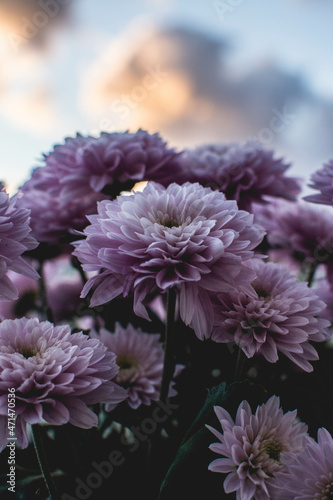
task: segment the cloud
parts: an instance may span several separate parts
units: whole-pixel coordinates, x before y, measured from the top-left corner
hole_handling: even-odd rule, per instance
[[[149,24],[139,27],[131,28],[119,38],[111,42],[102,55],[84,74],[80,99],[81,108],[89,116],[116,128],[138,127],[144,123],[144,128],[175,127],[185,119],[200,124],[212,115],[214,99],[211,95],[216,94],[216,83],[210,78],[205,76],[216,72],[221,51],[220,43],[199,33],[183,30],[158,31]],[[206,92],[201,92],[204,86]],[[198,61],[201,67],[199,71]]]
[[[0,115],[17,130],[26,132],[31,136],[39,136],[44,137],[60,129],[61,118],[57,106],[54,84],[48,64],[48,58],[51,47],[51,34],[55,33],[55,28],[61,25],[68,16],[70,0],[0,0],[0,35],[2,34],[0,49]]]
[[[47,72],[43,59],[38,52],[32,50],[28,51],[22,51],[13,57],[7,50],[0,53],[0,116],[4,118],[10,124],[16,129],[27,132],[31,136],[45,136],[58,130],[60,125],[60,118],[59,113],[56,107],[56,98],[51,79]]]
[[[232,49],[227,41],[213,38],[204,33],[182,28],[157,29],[146,23],[141,26],[137,24],[115,40],[111,40],[109,44],[82,76],[82,86],[80,94],[80,104],[82,111],[96,124],[96,133],[99,128],[109,131],[142,128],[152,131],[158,131],[174,144],[182,147],[212,141],[225,142],[256,137],[267,145],[289,155],[290,160],[296,162],[299,173],[305,174],[320,167],[325,156],[333,156],[332,141],[333,103],[314,94],[300,74],[292,74],[277,65],[274,60],[262,61],[246,69],[233,67]]]
[[[49,89],[41,84],[39,87],[34,87],[24,92],[17,90],[8,91],[3,100],[0,100],[1,104],[1,114],[13,125],[19,129],[24,130],[28,130],[32,133],[38,135],[47,135],[55,129],[56,121],[56,114],[52,104],[52,100],[49,94]]]
[[[26,46],[43,47],[47,45],[48,38],[51,32],[60,24],[62,24],[68,15],[68,3],[72,0],[0,0],[0,10],[1,14],[0,21],[0,29],[5,36],[8,48],[15,52]]]

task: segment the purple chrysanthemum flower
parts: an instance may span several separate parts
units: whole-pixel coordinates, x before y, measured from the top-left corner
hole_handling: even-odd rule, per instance
[[[77,313],[82,314],[80,305],[83,305],[80,299],[80,294],[82,287],[82,279],[77,269],[72,266],[68,255],[62,255],[54,259],[47,260],[43,265],[43,270],[46,304],[50,308],[55,322],[57,323],[73,317]],[[39,290],[38,283],[33,279],[13,273],[9,269],[8,276],[17,288],[20,297],[16,300],[0,302],[0,319],[14,319],[24,317],[40,317]]]
[[[259,143],[254,141],[249,141],[241,144],[234,143],[228,144],[209,144],[200,146],[192,150],[186,151],[182,159],[183,170],[187,180],[191,182],[198,182],[203,185],[222,191],[228,199],[232,199],[237,201],[239,208],[250,211],[253,202],[264,203],[266,196],[282,197],[291,200],[295,200],[301,189],[298,179],[284,176],[290,165],[279,159],[275,159],[273,151],[267,150]]]
[[[240,211],[234,201],[226,201],[223,194],[196,184],[187,183],[182,186],[171,184],[167,188],[150,182],[142,193],[138,192],[133,195],[120,197],[113,201],[100,202],[98,206],[98,214],[89,217],[91,225],[85,229],[86,239],[74,243],[76,250],[72,253],[77,256],[86,271],[104,271],[89,280],[82,291],[84,298],[93,287],[94,291],[91,300],[91,306],[103,304],[122,294],[126,296],[134,291],[134,310],[137,315],[150,319],[143,302],[147,296],[157,291],[163,293],[172,288],[176,288],[180,296],[180,315],[184,322],[191,325],[200,339],[209,336],[212,326],[212,307],[208,293],[234,289],[236,285],[247,288],[255,273],[245,264],[253,255],[253,250],[263,238],[262,228],[253,224],[253,216],[245,211]]]
[[[114,406],[128,397],[126,391],[112,381],[119,371],[116,362],[116,356],[112,353],[98,340],[89,338],[81,332],[72,334],[68,325],[55,327],[48,321],[41,322],[36,318],[31,319],[24,318],[13,320],[5,320],[0,325],[0,446],[2,450],[7,441],[7,402],[8,388],[15,388],[16,436],[22,448],[28,445],[26,425],[39,423],[43,420],[53,425],[62,425],[69,422],[74,425],[83,428],[97,427],[98,417],[88,406],[97,403],[106,403]]]
[[[234,292],[219,295],[215,309],[214,326],[212,339],[217,342],[235,342],[249,358],[257,354],[264,356],[269,362],[274,363],[278,360],[278,352],[282,353],[303,370],[309,372],[314,370],[309,361],[318,359],[318,354],[310,342],[314,341],[318,342],[327,340],[331,335],[328,329],[330,323],[321,316],[326,305],[318,297],[313,289],[309,288],[306,283],[297,281],[295,276],[280,264],[255,261],[253,265],[257,275],[256,279],[252,282],[254,293]]]
[[[284,468],[283,472],[277,474],[273,498],[277,500],[327,500],[333,497],[333,441],[332,437],[326,429],[322,428],[318,430],[317,442],[313,439],[308,437],[305,442],[305,448],[303,452],[299,454],[286,453],[281,460]]]
[[[9,269],[8,276],[18,290],[18,298],[10,301],[0,301],[0,321],[7,319],[16,319],[24,316],[35,317],[38,315],[37,310],[36,300],[39,288],[38,282],[35,280],[19,274],[13,273]]]
[[[115,382],[128,390],[128,397],[127,402],[131,408],[136,409],[142,404],[146,405],[150,405],[152,401],[157,401],[159,398],[162,378],[164,355],[163,347],[160,341],[160,334],[155,334],[145,333],[139,328],[135,328],[130,324],[124,329],[118,322],[115,327],[115,332],[112,333],[105,329],[101,329],[99,333],[91,332],[91,337],[100,339],[117,357],[116,362],[120,369],[115,378]],[[175,396],[176,392],[173,387],[173,381],[170,386],[169,397]],[[177,365],[175,371],[175,377],[179,374],[182,368],[182,365]]]
[[[8,270],[15,272],[34,279],[38,279],[39,275],[36,271],[22,256],[26,251],[31,250],[37,247],[38,243],[30,233],[31,229],[29,225],[30,218],[30,214],[29,210],[20,208],[16,206],[17,198],[12,196],[11,200],[0,183],[0,300],[14,300],[18,298],[18,292],[15,286],[7,275]]]
[[[94,192],[100,192],[104,190],[108,195],[117,196],[122,191],[131,189],[137,181],[153,180],[165,185],[177,179],[181,172],[178,163],[178,153],[168,147],[158,134],[152,134],[140,129],[135,133],[110,133],[102,132],[99,138],[89,137],[84,137],[79,134],[74,138],[65,138],[65,144],[55,146],[52,152],[44,156],[46,173],[37,185],[41,189],[46,189],[50,194],[59,195],[61,200],[65,202],[86,196]]]
[[[92,192],[83,196],[64,201],[60,199],[59,195],[51,194],[47,189],[37,187],[44,180],[48,173],[45,167],[39,167],[33,171],[31,178],[21,186],[17,202],[19,207],[25,208],[30,210],[31,216],[30,224],[33,236],[40,242],[55,244],[68,241],[68,236],[76,230],[82,230],[88,223],[86,216],[97,212],[97,202],[107,197],[99,193]],[[59,181],[55,178],[53,182],[53,187],[59,186]]]
[[[80,299],[80,294],[82,287],[82,279],[77,269],[72,266],[68,255],[63,255],[55,259],[46,261],[43,268],[44,274],[46,293],[46,302],[52,312],[54,320],[57,323],[73,317],[80,309],[81,300]]]
[[[264,227],[267,232],[267,240],[273,249],[271,253],[272,257],[279,260],[284,261],[289,258],[299,267],[302,263],[306,268],[309,264],[320,265],[325,265],[326,270],[329,280],[333,279],[333,220],[332,215],[328,209],[324,207],[320,208],[305,202],[291,203],[279,201],[265,207],[254,206],[255,220]]]
[[[68,240],[68,236],[75,230],[82,230],[87,224],[87,216],[97,212],[97,202],[115,197],[123,191],[131,189],[137,181],[148,180],[155,180],[164,185],[181,178],[182,173],[178,163],[178,153],[168,147],[158,134],[151,134],[139,129],[136,133],[103,133],[98,137],[84,137],[79,134],[74,138],[66,138],[64,144],[55,146],[53,151],[44,157],[45,166],[34,169],[31,177],[20,189],[20,206],[31,209],[31,226],[33,234],[39,241],[54,244]]]
[[[311,177],[311,184],[308,186],[321,192],[320,193],[311,195],[304,197],[305,200],[311,202],[321,204],[329,205],[333,206],[333,160],[330,160],[323,168],[315,172]]]
[[[321,279],[316,282],[315,292],[318,296],[326,305],[326,307],[322,313],[322,317],[323,317],[330,321],[332,328],[333,326],[333,290],[331,284],[325,279]]]
[[[236,500],[268,500],[274,497],[270,496],[271,486],[274,482],[274,476],[283,468],[281,462],[284,452],[298,453],[302,451],[303,443],[307,434],[307,428],[305,424],[296,422],[296,411],[288,412],[283,414],[278,397],[273,396],[265,404],[258,406],[254,415],[247,401],[243,401],[237,411],[235,423],[227,411],[220,407],[215,407],[215,412],[220,422],[223,434],[208,425],[209,430],[218,438],[220,442],[211,444],[210,449],[224,457],[217,459],[210,463],[209,470],[221,473],[228,474],[223,484],[226,493],[236,492]]]

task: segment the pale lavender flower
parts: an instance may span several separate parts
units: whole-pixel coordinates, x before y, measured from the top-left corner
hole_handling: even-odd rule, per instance
[[[308,186],[319,191],[319,193],[311,195],[304,197],[305,200],[311,202],[321,204],[329,205],[333,206],[333,159],[323,166],[323,168],[315,172],[311,177],[311,184]]]
[[[84,298],[92,288],[91,307],[103,304],[122,294],[126,296],[134,291],[134,310],[137,315],[150,319],[143,302],[154,292],[164,293],[171,288],[176,288],[180,296],[180,315],[185,323],[192,326],[200,340],[210,335],[212,324],[212,307],[208,292],[228,291],[238,286],[247,288],[255,275],[246,263],[253,255],[253,250],[263,238],[263,229],[253,224],[253,215],[238,209],[235,201],[226,201],[223,194],[196,184],[187,183],[183,185],[171,184],[166,188],[154,183],[149,183],[143,192],[99,203],[98,214],[89,217],[90,225],[85,230],[86,239],[74,243],[76,249],[73,253],[81,262],[85,271],[103,271],[88,281],[81,294]]]
[[[328,329],[330,322],[322,317],[325,304],[318,297],[313,289],[308,287],[306,283],[297,281],[296,277],[280,264],[272,263],[265,263],[256,259],[253,265],[258,277],[252,282],[253,293],[235,292],[219,295],[215,308],[214,327],[212,335],[212,339],[217,342],[234,342],[241,348],[248,358],[261,354],[268,362],[275,363],[278,359],[278,352],[283,354],[304,371],[311,372],[313,368],[309,361],[318,360],[317,352],[310,342],[319,342],[327,340],[331,335]]]
[[[333,497],[333,440],[331,434],[324,428],[318,429],[317,442],[309,436],[305,442],[305,447],[303,452],[299,454],[287,453],[280,458],[283,466],[283,471],[276,475],[276,482],[274,486],[274,500],[327,500]]]
[[[18,291],[18,297],[16,300],[6,301],[0,301],[0,321],[7,319],[14,319],[26,316],[32,317],[32,314],[35,318],[37,314],[36,298],[38,293],[39,285],[37,281],[22,275],[14,273],[9,270],[8,272],[8,276]]]
[[[14,300],[18,298],[18,292],[14,284],[9,278],[7,274],[9,270],[37,280],[39,276],[35,269],[24,259],[23,255],[26,251],[31,250],[37,247],[38,243],[30,233],[31,229],[29,225],[30,219],[30,211],[16,206],[17,197],[15,196],[10,199],[2,184],[0,184],[0,300]]]
[[[324,265],[329,279],[333,279],[333,219],[331,211],[325,207],[320,208],[305,202],[292,203],[276,201],[265,207],[255,206],[253,211],[255,215],[255,220],[265,228],[267,232],[267,239],[273,250],[269,253],[273,258],[282,262],[287,262],[289,258],[293,264],[299,268],[308,266],[309,264],[320,265]]]
[[[81,230],[88,224],[87,215],[96,213],[97,209],[97,202],[107,197],[99,193],[92,192],[86,195],[78,197],[74,197],[65,201],[61,200],[58,194],[52,194],[46,189],[37,186],[44,180],[47,175],[47,171],[45,167],[41,167],[34,170],[30,179],[20,187],[19,196],[17,202],[18,206],[30,210],[31,216],[30,224],[33,236],[40,242],[58,245],[62,243],[66,243],[71,238],[74,230]],[[54,178],[53,187],[59,186],[58,180]]]
[[[69,423],[82,428],[90,428],[98,425],[98,416],[87,406],[97,403],[107,403],[111,408],[128,397],[126,391],[112,381],[119,371],[116,362],[116,356],[112,353],[98,340],[89,338],[81,332],[72,334],[68,325],[54,327],[49,321],[40,322],[37,318],[22,318],[14,320],[5,320],[0,325],[0,428],[6,428],[8,405],[7,400],[8,388],[15,388],[16,436],[19,444],[23,447],[28,447],[27,424],[35,424],[45,421],[53,425],[61,425]],[[0,432],[0,449],[5,448],[7,441],[7,432]]]
[[[163,368],[164,352],[163,347],[160,341],[160,335],[143,332],[140,328],[134,328],[130,323],[124,328],[118,323],[116,323],[114,334],[103,328],[97,333],[93,331],[90,335],[94,338],[100,339],[117,357],[116,362],[120,369],[115,378],[115,382],[128,390],[128,397],[127,402],[131,408],[136,409],[141,405],[150,405],[152,401],[158,401],[160,394]],[[174,382],[171,382],[169,394],[170,398],[177,394],[174,388]],[[177,365],[174,376],[178,375],[182,369],[182,365]]]
[[[45,189],[51,194],[60,196],[60,200],[65,202],[86,196],[94,192],[104,192],[113,197],[118,195],[122,191],[131,189],[137,181],[153,180],[165,185],[177,179],[180,174],[180,169],[177,160],[179,153],[168,147],[158,134],[152,134],[140,129],[135,133],[110,133],[102,132],[99,137],[84,137],[79,134],[74,138],[66,138],[64,144],[55,146],[52,152],[44,156],[45,166],[45,173],[37,185],[40,189]]]
[[[43,271],[46,302],[52,313],[55,322],[57,323],[73,317],[78,310],[81,303],[80,294],[82,287],[82,279],[78,270],[71,266],[69,255],[62,255],[54,259],[46,260],[43,265]],[[39,300],[39,285],[35,280],[8,271],[8,276],[17,288],[20,297],[17,300],[0,302],[0,319],[13,319],[25,316],[34,317],[41,317],[39,311],[40,307]]]
[[[235,421],[225,409],[217,406],[215,412],[220,422],[222,429],[222,433],[209,426],[206,427],[221,441],[211,445],[209,449],[223,456],[210,463],[209,470],[220,473],[228,474],[223,483],[226,494],[236,492],[236,500],[269,500],[273,498],[270,494],[275,475],[284,468],[281,463],[284,453],[289,452],[298,453],[302,451],[304,441],[307,435],[307,428],[305,424],[296,422],[296,410],[284,414],[280,406],[280,399],[273,395],[265,404],[258,406],[254,415],[247,401],[243,401],[238,408]]]
[[[333,290],[331,284],[325,279],[320,279],[316,281],[314,290],[318,296],[326,305],[326,307],[322,313],[322,317],[323,317],[330,321],[332,328],[333,326]]]
[[[71,318],[78,310],[79,305],[83,302],[80,299],[80,294],[82,287],[82,278],[78,270],[73,267],[70,262],[70,257],[67,255],[63,255],[54,259],[44,262],[44,274],[46,293],[46,301],[52,312],[53,316],[55,322],[63,321],[67,318]]]
[[[19,206],[31,209],[31,223],[32,233],[39,241],[54,244],[67,241],[74,230],[82,230],[88,223],[86,216],[97,212],[97,202],[115,197],[122,191],[131,189],[137,181],[154,180],[166,185],[176,179],[180,180],[181,170],[178,164],[178,153],[168,147],[158,134],[151,134],[139,129],[136,133],[103,133],[98,137],[84,137],[79,134],[74,138],[66,138],[64,144],[56,145],[51,153],[44,155],[44,166],[35,169],[31,177],[20,189]]]
[[[299,180],[295,178],[284,176],[290,166],[281,159],[274,157],[274,152],[266,149],[259,143],[255,141],[248,141],[244,143],[218,144],[209,144],[200,146],[192,150],[187,150],[182,157],[182,165],[187,181],[198,182],[203,185],[222,191],[228,199],[236,200],[239,208],[250,211],[253,202],[264,203],[267,196],[281,197],[291,200],[295,200],[301,189]]]

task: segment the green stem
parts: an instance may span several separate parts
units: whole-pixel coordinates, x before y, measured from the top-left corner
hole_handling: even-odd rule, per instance
[[[152,440],[150,437],[146,442],[146,455],[145,474],[148,486],[151,479],[150,475],[151,469],[151,460],[152,444]]]
[[[72,256],[71,262],[74,268],[79,272],[83,284],[84,286],[88,279],[88,278],[79,261],[76,256]]]
[[[237,381],[241,380],[244,366],[245,360],[245,356],[241,348],[238,347],[238,351],[236,364],[235,373],[235,381]]]
[[[43,444],[42,436],[40,428],[38,424],[36,424],[31,426],[32,432],[33,441],[40,469],[44,478],[45,483],[52,500],[60,500],[60,497],[58,493],[52,476],[48,466]]]
[[[309,266],[309,272],[307,280],[308,284],[308,287],[311,287],[313,282],[316,270],[318,266],[318,264],[315,260],[314,262],[311,262]]]
[[[162,379],[160,395],[160,399],[162,402],[166,401],[168,395],[170,382],[172,378],[174,371],[174,357],[173,353],[174,335],[175,310],[176,304],[176,292],[174,288],[167,290],[167,313],[165,327],[164,354],[164,362]]]
[[[39,285],[40,301],[42,311],[45,315],[47,320],[51,322],[52,323],[54,323],[54,320],[53,313],[50,307],[48,306],[46,296],[46,292],[45,279],[43,269],[43,263],[40,263],[39,266],[38,271],[40,275]]]

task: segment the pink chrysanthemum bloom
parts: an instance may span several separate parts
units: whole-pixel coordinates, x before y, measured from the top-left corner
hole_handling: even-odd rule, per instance
[[[286,264],[294,274],[302,273],[302,279],[313,281],[313,271],[319,268],[325,272],[328,280],[333,284],[333,222],[332,215],[327,207],[320,208],[305,202],[291,203],[279,201],[275,201],[264,207],[257,205],[253,208],[256,222],[264,227],[267,232],[267,240],[271,248],[268,252],[271,260]]]
[[[289,258],[299,267],[301,263],[306,264],[325,265],[326,271],[329,278],[333,280],[333,220],[332,215],[329,210],[325,207],[320,208],[305,202],[292,203],[276,201],[265,207],[254,206],[255,220],[266,229],[268,242],[273,248],[271,255],[274,259],[285,261]]]
[[[122,191],[131,189],[137,181],[148,180],[153,180],[165,185],[177,179],[180,174],[180,170],[177,159],[179,154],[168,147],[158,134],[152,134],[140,129],[135,133],[110,133],[102,132],[98,138],[90,137],[84,137],[79,134],[74,138],[65,138],[65,144],[55,146],[53,151],[44,157],[46,173],[39,184],[39,189],[45,189],[53,195],[60,195],[60,199],[65,202],[86,196],[93,192],[104,192],[115,198]]]
[[[76,313],[82,314],[79,310],[84,308],[80,295],[82,287],[82,279],[77,269],[72,266],[68,255],[62,255],[54,259],[47,260],[43,265],[43,272],[44,278],[46,303],[52,312],[54,321],[57,323],[73,317]],[[39,298],[39,289],[38,282],[30,278],[20,275],[8,271],[8,275],[18,290],[19,296],[17,300],[0,302],[0,319],[16,319],[24,316],[33,317],[40,317],[38,310],[40,309]]]
[[[139,328],[134,328],[130,323],[125,329],[117,322],[114,333],[102,328],[99,333],[91,332],[91,337],[100,339],[117,357],[116,362],[120,369],[115,378],[115,382],[128,390],[128,397],[127,402],[131,408],[136,409],[141,405],[150,405],[152,401],[157,401],[159,398],[162,378],[164,355],[163,347],[160,341],[160,334],[155,334],[145,333]],[[174,397],[177,393],[173,387],[174,383],[173,381],[170,386],[169,397]],[[175,371],[175,377],[179,374],[182,368],[182,365],[177,365]]]
[[[311,184],[308,186],[319,191],[319,193],[311,195],[304,197],[305,200],[311,202],[321,204],[329,205],[333,206],[333,160],[330,160],[323,168],[315,172],[311,177]]]
[[[78,197],[74,197],[65,201],[61,199],[58,194],[52,194],[45,188],[38,188],[38,184],[43,182],[47,176],[47,171],[45,167],[39,167],[33,171],[31,178],[20,187],[19,196],[17,202],[18,206],[30,210],[31,216],[30,224],[33,236],[40,242],[48,243],[57,245],[72,238],[70,235],[76,230],[82,230],[88,223],[86,216],[97,212],[97,202],[107,197],[99,193],[92,192],[84,196]],[[53,188],[59,185],[59,179],[54,179],[52,184]]]
[[[232,199],[237,201],[239,208],[250,211],[253,202],[264,203],[266,196],[282,197],[291,200],[295,200],[301,189],[298,179],[284,176],[290,165],[281,160],[274,157],[274,152],[266,149],[259,143],[255,141],[248,141],[240,144],[235,143],[227,144],[209,144],[200,146],[192,150],[187,150],[182,158],[182,165],[187,180],[217,189],[223,192],[227,199]]]
[[[223,194],[196,184],[187,183],[181,186],[173,183],[166,188],[158,184],[149,183],[143,192],[99,203],[98,214],[89,217],[90,225],[84,231],[87,238],[74,243],[76,250],[72,253],[77,256],[86,271],[103,271],[88,281],[81,294],[84,298],[93,287],[94,291],[90,305],[95,306],[106,303],[121,294],[125,296],[134,291],[134,310],[137,315],[150,319],[143,303],[147,296],[155,292],[165,293],[169,288],[176,288],[180,296],[180,315],[184,322],[191,325],[200,339],[209,336],[212,326],[212,307],[208,293],[234,289],[236,285],[247,288],[255,275],[245,262],[253,256],[253,250],[263,238],[263,229],[253,224],[253,215],[238,209],[234,201],[226,201]]]
[[[326,308],[324,310],[322,314],[323,317],[330,321],[332,328],[333,326],[333,290],[331,284],[325,279],[321,279],[316,282],[316,285],[314,289],[319,298],[326,304]]]
[[[80,308],[81,301],[80,294],[82,287],[82,279],[79,272],[71,265],[69,256],[63,255],[54,259],[44,262],[44,274],[46,293],[46,302],[52,311],[53,317],[56,323],[66,320],[66,318],[72,318]]]
[[[9,269],[8,276],[18,290],[18,297],[16,300],[6,301],[0,301],[0,321],[7,319],[16,319],[24,316],[35,317],[37,316],[36,300],[39,288],[38,282],[35,280],[19,274],[13,273]]]
[[[236,492],[236,500],[269,500],[273,498],[270,494],[275,475],[284,468],[281,463],[284,452],[298,453],[302,451],[303,443],[307,435],[307,428],[305,424],[296,422],[296,410],[283,414],[278,397],[273,396],[265,404],[258,406],[254,415],[247,401],[243,401],[238,408],[235,422],[226,410],[220,407],[215,407],[215,412],[220,422],[223,434],[208,425],[207,427],[220,441],[211,445],[210,449],[225,458],[219,458],[210,463],[209,470],[221,473],[228,474],[223,483],[225,493]]]
[[[28,447],[26,424],[36,424],[43,420],[53,425],[61,425],[69,423],[82,428],[90,428],[98,425],[98,416],[87,406],[96,403],[106,403],[111,407],[126,399],[127,395],[125,390],[112,381],[119,371],[115,354],[111,353],[99,340],[89,338],[81,332],[72,334],[68,325],[55,327],[48,321],[41,322],[36,318],[31,319],[24,318],[13,320],[5,320],[0,325],[0,449],[5,448],[7,440],[7,402],[8,388],[15,388],[16,436],[19,444],[23,447]]]
[[[16,205],[17,198],[12,196],[11,200],[0,183],[0,300],[14,300],[18,298],[18,292],[15,286],[7,275],[8,270],[18,273],[33,279],[38,279],[39,275],[36,271],[22,256],[26,251],[31,250],[37,247],[38,243],[30,233],[31,229],[29,225],[30,219],[30,210],[19,208]]]
[[[278,500],[328,500],[333,497],[333,440],[331,435],[324,427],[318,430],[317,442],[313,439],[309,437],[305,442],[305,447],[303,452],[299,454],[286,453],[281,459],[283,466],[283,471],[278,474],[277,473],[273,499]]]
[[[252,282],[253,293],[235,292],[219,295],[215,308],[214,328],[212,335],[212,339],[217,342],[234,342],[241,348],[248,358],[258,355],[264,356],[269,362],[274,363],[278,360],[278,352],[282,353],[304,371],[311,372],[313,368],[309,361],[318,360],[318,354],[309,341],[321,342],[328,339],[331,335],[328,329],[330,323],[321,316],[326,305],[318,297],[313,289],[309,288],[306,283],[297,281],[295,276],[280,264],[272,263],[267,263],[255,260],[253,265],[258,277]]]

